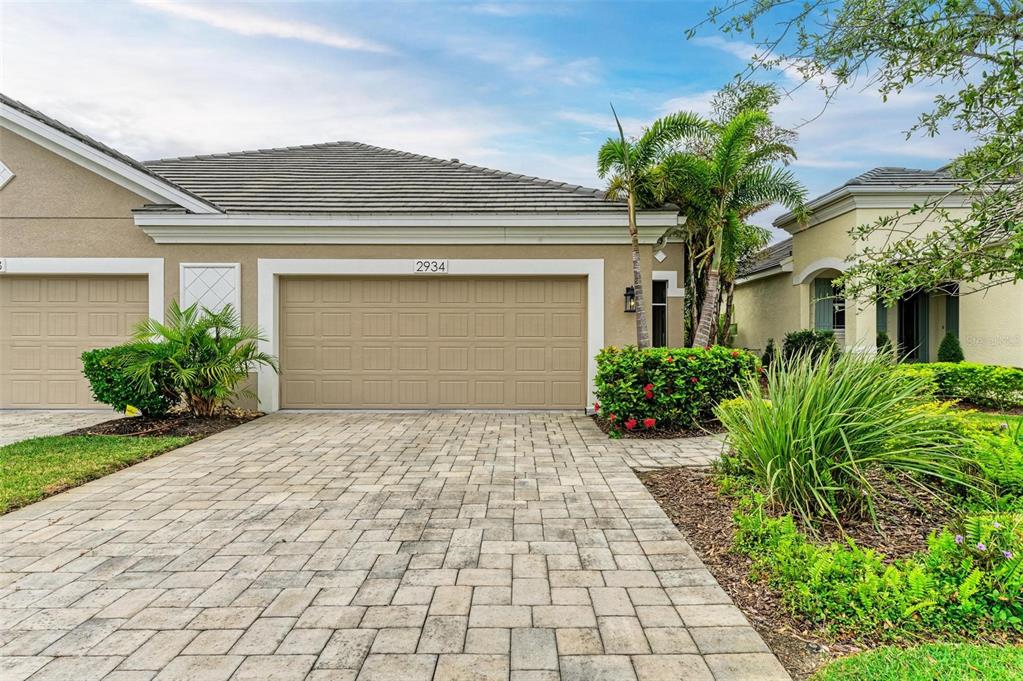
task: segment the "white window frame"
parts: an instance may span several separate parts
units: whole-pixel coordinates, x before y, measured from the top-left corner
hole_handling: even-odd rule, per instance
[[[50,258],[20,257],[0,257],[0,276],[14,275],[145,275],[148,279],[148,316],[162,323],[164,319],[164,258]]]
[[[448,276],[585,276],[587,280],[586,306],[587,310],[587,369],[588,395],[595,391],[596,356],[604,344],[604,320],[605,296],[603,259],[448,259]],[[281,276],[296,275],[382,276],[413,275],[413,259],[257,259],[258,325],[265,337],[259,344],[259,350],[279,357],[279,338],[278,319],[280,311],[279,282]],[[270,367],[260,366],[258,376],[259,409],[267,413],[280,409],[280,380]]]
[[[194,262],[186,263],[182,262],[179,266],[179,284],[178,289],[179,295],[178,299],[181,306],[185,308],[185,284],[186,270],[193,268],[231,268],[233,272],[234,295],[230,302],[233,306],[236,313],[241,316],[241,264],[237,262]]]

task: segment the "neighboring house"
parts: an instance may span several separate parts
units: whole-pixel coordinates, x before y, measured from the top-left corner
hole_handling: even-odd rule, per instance
[[[161,319],[171,299],[217,307],[230,302],[267,336],[262,349],[280,357],[280,377],[263,370],[257,378],[260,408],[583,408],[591,401],[597,352],[603,345],[635,343],[635,317],[625,311],[625,291],[633,282],[624,204],[609,203],[600,191],[350,142],[138,162],[16,101],[2,97],[0,116],[0,408],[94,407],[79,367],[82,350],[120,343],[145,316]],[[677,210],[657,210],[639,215],[643,268],[652,274],[647,297],[657,344],[680,344],[682,301],[677,282],[681,253],[678,243],[655,252],[656,240],[678,221]]]
[[[1023,284],[1003,285],[971,293],[971,285],[950,282],[939,292],[918,292],[907,296],[890,309],[871,301],[846,300],[831,282],[845,270],[855,245],[849,231],[858,225],[871,224],[883,217],[902,214],[914,205],[941,199],[941,205],[952,213],[964,214],[970,199],[955,192],[956,186],[947,172],[896,168],[876,168],[809,202],[811,216],[805,224],[799,224],[791,213],[781,216],[773,223],[793,236],[762,251],[758,259],[739,276],[735,292],[736,344],[762,351],[770,337],[780,344],[786,332],[809,328],[833,330],[842,348],[874,349],[877,332],[884,331],[911,361],[936,361],[938,344],[948,331],[958,335],[967,361],[1023,367]],[[897,225],[908,229],[919,225],[918,233],[941,228],[934,215],[902,216]]]

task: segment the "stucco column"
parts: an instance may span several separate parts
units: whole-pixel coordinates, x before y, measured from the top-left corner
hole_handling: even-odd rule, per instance
[[[814,323],[811,315],[812,311],[812,288],[813,280],[811,279],[807,282],[797,284],[799,301],[799,330],[814,328]]]
[[[876,336],[877,332],[876,317],[876,303],[872,300],[861,300],[847,299],[846,318],[845,350],[858,352],[871,355],[876,354]]]

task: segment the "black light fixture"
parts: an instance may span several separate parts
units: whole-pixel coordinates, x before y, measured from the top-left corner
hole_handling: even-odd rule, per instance
[[[636,313],[636,298],[634,286],[629,286],[625,288],[624,299],[625,303],[624,310],[627,313]]]

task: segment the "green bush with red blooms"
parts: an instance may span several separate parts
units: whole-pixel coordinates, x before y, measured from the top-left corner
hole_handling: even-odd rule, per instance
[[[713,408],[720,402],[738,395],[738,383],[760,369],[757,357],[745,351],[719,346],[707,348],[653,348],[641,350],[631,346],[621,348],[610,346],[602,350],[597,357],[596,396],[594,410],[607,420],[614,435],[623,431],[692,429],[714,419]]]

